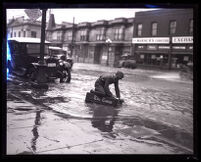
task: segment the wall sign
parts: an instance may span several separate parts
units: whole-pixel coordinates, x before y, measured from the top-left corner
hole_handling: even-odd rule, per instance
[[[136,46],[139,48],[137,49],[144,49],[144,47],[145,46],[141,45]]]
[[[156,50],[157,48],[157,46],[155,45],[148,45],[147,48],[149,50]]]
[[[170,40],[169,37],[145,37],[143,38],[132,38],[132,43],[135,44],[169,44]]]
[[[173,49],[181,50],[185,50],[187,48],[184,46],[172,46]]]
[[[193,50],[193,46],[189,46],[189,50]]]
[[[170,49],[170,46],[158,46],[158,49]]]
[[[185,36],[183,37],[172,37],[172,43],[179,43],[177,44],[182,43],[193,43],[193,37],[191,36]]]

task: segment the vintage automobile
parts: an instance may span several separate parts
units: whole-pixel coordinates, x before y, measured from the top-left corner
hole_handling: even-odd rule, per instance
[[[70,62],[71,67],[70,65],[71,70],[73,66],[73,59],[68,55],[67,51],[66,51],[63,49],[59,47],[53,46],[49,46],[49,52],[52,57],[53,57],[67,61],[69,64]]]
[[[119,61],[118,66],[120,69],[121,67],[135,69],[137,66],[136,61],[133,56],[129,55],[122,55]]]
[[[10,72],[14,72],[19,75],[27,77],[34,81],[36,80],[37,73],[39,65],[40,57],[40,39],[38,38],[17,37],[8,39],[8,47],[10,50],[10,54],[11,58],[8,60],[7,65],[9,69]],[[45,64],[43,65],[47,68],[45,68],[45,75],[48,81],[52,79],[60,78],[60,82],[70,82],[71,78],[71,64],[66,61],[60,58],[56,58],[50,55],[49,51],[49,47],[50,43],[51,42],[45,41],[45,47],[44,60]]]

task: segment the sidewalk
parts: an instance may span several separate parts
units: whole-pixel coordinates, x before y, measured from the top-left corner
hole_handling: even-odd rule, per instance
[[[74,72],[75,71],[79,70],[88,71],[94,71],[103,73],[107,72],[108,73],[114,73],[118,71],[122,71],[125,75],[138,75],[142,76],[156,79],[160,79],[170,81],[185,83],[189,83],[192,84],[193,82],[192,80],[184,79],[181,78],[179,74],[180,73],[175,71],[171,71],[153,70],[149,70],[141,69],[135,68],[137,69],[120,68],[108,67],[103,65],[97,64],[78,63],[75,63],[73,67]]]

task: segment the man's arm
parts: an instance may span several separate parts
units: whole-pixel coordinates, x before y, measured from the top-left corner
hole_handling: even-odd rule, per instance
[[[120,93],[118,84],[118,80],[114,83],[115,87],[115,90],[117,98],[120,98]]]

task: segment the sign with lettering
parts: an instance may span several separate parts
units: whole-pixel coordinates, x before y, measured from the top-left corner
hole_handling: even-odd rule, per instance
[[[132,38],[132,43],[135,44],[169,44],[170,40],[169,37],[145,37],[143,38]]]
[[[158,46],[158,49],[166,49],[164,50],[170,49],[170,46]]]
[[[185,36],[183,37],[172,37],[172,43],[179,43],[177,44],[182,43],[193,43],[193,37],[191,36]]]
[[[189,46],[189,50],[193,50],[193,46]]]
[[[184,46],[172,46],[173,49],[180,50],[185,50],[187,48]]]
[[[157,46],[155,45],[148,45],[147,48],[149,50],[156,50],[157,48]]]
[[[137,48],[140,49],[144,49],[145,46],[141,45],[138,45]]]

